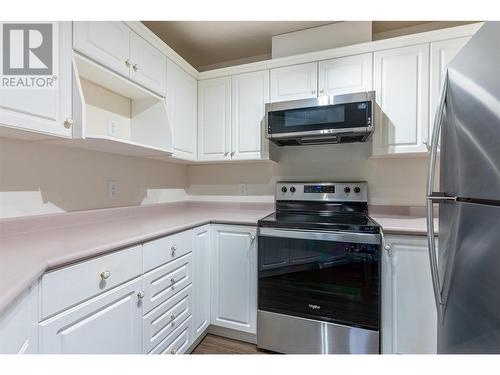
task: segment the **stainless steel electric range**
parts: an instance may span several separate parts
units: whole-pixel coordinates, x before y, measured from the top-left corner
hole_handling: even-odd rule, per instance
[[[276,212],[258,221],[258,295],[257,340],[259,348],[284,353],[360,353],[379,353],[380,302],[381,232],[379,225],[367,215],[367,184],[363,182],[278,182],[276,186]]]

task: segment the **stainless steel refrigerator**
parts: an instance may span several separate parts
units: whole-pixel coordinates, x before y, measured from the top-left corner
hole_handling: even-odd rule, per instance
[[[500,353],[500,22],[486,22],[449,64],[435,121],[429,167],[427,209],[429,249],[434,290],[438,312],[437,353]],[[439,226],[438,247],[434,248],[433,209],[439,205]],[[439,158],[439,190],[434,192],[434,183],[437,172],[435,165]]]

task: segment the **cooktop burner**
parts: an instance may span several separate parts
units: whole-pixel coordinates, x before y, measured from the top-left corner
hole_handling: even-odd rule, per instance
[[[342,231],[372,233],[380,233],[379,225],[368,216],[367,203],[367,184],[363,182],[344,182],[340,183],[328,182],[278,182],[276,186],[276,212],[265,217],[258,221],[259,227],[270,227],[290,229],[300,229],[324,231]]]
[[[368,215],[361,213],[342,213],[325,216],[326,215],[277,213],[275,212],[258,221],[258,225],[262,227],[273,227],[280,228],[322,230],[349,231],[372,233],[379,233],[379,225],[371,219]]]

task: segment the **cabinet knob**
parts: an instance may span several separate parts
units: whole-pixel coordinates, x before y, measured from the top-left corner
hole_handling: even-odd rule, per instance
[[[175,277],[172,277],[170,281],[171,281],[171,282],[173,285],[176,281]]]
[[[176,354],[177,351],[174,347],[171,351],[171,354]]]
[[[130,64],[130,59],[127,58],[125,61],[125,65],[128,67],[130,67],[131,63]]]
[[[171,313],[171,319],[172,321],[175,320],[176,317],[174,312],[172,315]]]
[[[143,291],[141,291],[137,293],[137,297],[140,299],[141,299],[145,297],[145,292]]]
[[[64,122],[64,126],[66,129],[70,129],[72,127],[73,123],[73,119],[71,118],[67,118]]]
[[[431,147],[428,141],[424,141],[423,143],[425,146],[428,152],[429,150],[430,152]]]
[[[109,278],[110,276],[110,271],[107,270],[100,273],[101,280],[102,279],[104,280]]]
[[[139,69],[137,64],[133,64],[133,67],[132,65],[133,70],[137,72]]]
[[[171,256],[174,257],[175,257],[177,247],[176,249],[176,245],[172,245],[174,246],[171,246]]]
[[[316,94],[316,90],[312,90],[311,93],[312,94]]]
[[[321,89],[320,92],[321,94],[324,93],[324,89]]]
[[[234,156],[235,152],[234,151],[230,153],[231,157]]]
[[[384,246],[384,248],[386,251],[390,251],[392,249],[391,245],[388,244]]]
[[[229,154],[229,152],[225,152],[224,155],[226,158]]]
[[[252,244],[255,240],[256,238],[256,236],[252,234],[250,237],[251,241]]]

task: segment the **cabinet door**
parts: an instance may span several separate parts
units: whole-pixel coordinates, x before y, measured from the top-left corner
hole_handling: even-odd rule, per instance
[[[432,135],[435,114],[438,104],[444,77],[444,73],[448,64],[464,46],[470,39],[470,37],[462,37],[464,38],[459,38],[435,42],[431,43],[430,48],[430,97],[429,99],[430,103],[429,140]]]
[[[130,60],[131,66],[130,75],[131,79],[143,86],[157,93],[162,96],[165,96],[166,88],[167,60],[166,56],[139,36],[132,32],[130,32]]]
[[[57,22],[52,24],[54,36],[53,40],[54,44],[53,48],[57,49],[58,62],[53,66],[58,68],[54,73],[57,77],[57,87],[52,89],[14,88],[0,88],[0,126],[30,131],[55,136],[71,137],[73,131],[64,126],[67,119],[72,117],[72,59],[71,36],[71,22]],[[0,23],[0,38],[3,38],[3,28]]]
[[[263,134],[263,125],[265,114],[265,105],[269,100],[269,70],[264,70],[245,74],[241,74],[232,76],[232,99],[231,103],[232,119],[232,136],[231,157],[238,160],[247,159],[257,159],[261,158],[261,142]]]
[[[336,95],[354,93],[364,91],[368,91],[372,89],[372,62],[373,56],[371,52],[364,54],[332,59],[319,62],[319,75],[318,79],[319,91],[319,96]]]
[[[256,229],[252,227],[238,226],[214,226],[212,233],[212,283],[211,324],[254,334],[256,333],[257,298],[256,293],[257,288],[256,245]]]
[[[167,96],[166,100],[167,104],[168,118],[173,130],[173,143],[174,157],[190,160],[197,160],[197,80],[187,73],[176,64],[168,59],[167,70]]]
[[[410,354],[427,353],[435,353],[437,340],[437,318],[432,285],[427,242],[426,237],[386,236],[386,243],[391,250],[384,250],[382,270],[382,349],[384,353],[406,353]]]
[[[142,281],[138,278],[77,306],[61,313],[40,323],[40,348],[42,353],[63,354],[140,354],[142,350],[142,310],[141,301],[137,294],[141,291]]]
[[[37,283],[27,291],[17,298],[7,310],[2,312],[0,319],[0,354],[36,354],[38,351],[38,293]]]
[[[194,251],[194,256],[193,260],[194,270],[193,284],[194,290],[193,317],[194,323],[194,341],[207,329],[210,324],[210,240],[210,226],[207,225],[193,229]]]
[[[214,79],[199,81],[198,84],[198,160],[226,160],[230,158],[231,128],[231,77],[223,77]]]
[[[313,98],[317,97],[317,70],[318,66],[317,62],[289,66],[271,69],[270,74],[270,90],[271,102],[276,102],[300,99]]]
[[[381,155],[404,153],[414,153],[427,152],[428,133],[429,57],[429,44],[421,44],[413,46],[381,51],[374,53],[374,87],[376,91],[376,99],[377,105],[374,144],[374,154]]]
[[[90,58],[106,66],[116,72],[124,76],[129,77],[130,59],[130,36],[131,32],[127,26],[121,22],[98,21],[73,22],[74,36],[74,49],[80,52]]]

